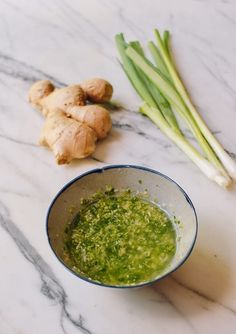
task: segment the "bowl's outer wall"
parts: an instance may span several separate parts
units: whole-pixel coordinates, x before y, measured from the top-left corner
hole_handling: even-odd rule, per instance
[[[74,180],[62,189],[62,191],[57,195],[49,209],[47,220],[47,231],[50,244],[57,257],[67,266],[65,259],[63,257],[63,253],[65,233],[64,233],[66,225],[71,222],[73,218],[78,211],[80,206],[80,199],[88,197],[93,194],[99,189],[103,189],[107,186],[112,186],[117,189],[128,188],[135,191],[144,191],[147,189],[151,200],[158,200],[158,204],[167,211],[170,216],[175,217],[180,220],[180,224],[176,224],[178,239],[176,255],[170,266],[162,275],[163,276],[168,272],[173,270],[180,265],[191,250],[195,241],[197,230],[196,214],[192,204],[185,192],[174,182],[170,179],[159,173],[148,169],[132,166],[122,166],[118,167],[110,167],[104,169],[94,170]]]

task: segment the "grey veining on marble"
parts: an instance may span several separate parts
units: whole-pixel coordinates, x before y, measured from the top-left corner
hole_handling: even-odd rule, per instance
[[[39,334],[43,333],[72,334],[76,333],[111,334],[188,334],[235,333],[236,323],[236,223],[235,188],[228,192],[221,189],[206,179],[184,154],[179,151],[149,120],[137,113],[140,102],[123,73],[118,62],[114,41],[114,34],[123,31],[129,39],[138,39],[144,42],[152,38],[152,29],[157,26],[162,29],[168,28],[173,34],[173,49],[178,67],[195,103],[212,130],[235,159],[236,152],[235,126],[236,122],[236,2],[232,0],[149,0],[128,0],[124,2],[113,0],[49,0],[1,0],[0,5],[0,151],[1,158],[0,199],[0,334]],[[67,182],[86,170],[111,163],[132,163],[146,165],[159,170],[173,178],[186,190],[196,207],[199,219],[199,235],[194,252],[184,266],[170,276],[154,286],[141,289],[120,291],[94,286],[80,280],[64,269],[51,252],[47,240],[45,229],[45,218],[48,206],[56,192]],[[29,87],[35,80],[50,79],[58,86],[79,82],[84,79],[100,76],[111,81],[114,87],[114,100],[119,107],[112,108],[113,129],[107,140],[100,142],[91,158],[73,162],[70,166],[56,166],[51,153],[37,144],[43,121],[42,116],[30,108],[26,99]],[[186,135],[192,140],[191,136],[186,128]]]

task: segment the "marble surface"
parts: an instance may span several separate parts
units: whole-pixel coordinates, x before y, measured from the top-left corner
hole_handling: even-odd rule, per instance
[[[124,31],[128,38],[136,38],[142,41],[149,40],[153,27],[168,28],[173,32],[174,51],[180,70],[196,104],[211,128],[229,151],[235,155],[236,93],[236,2],[232,0],[164,0],[128,0],[124,2],[115,0],[86,1],[52,0],[1,0],[0,5],[0,147],[1,160],[0,197],[0,334],[33,334],[43,333],[72,334],[76,333],[97,334],[147,334],[235,333],[236,327],[236,221],[235,188],[226,192],[205,178],[193,164],[147,119],[137,113],[139,102],[119,66],[113,38],[116,32]],[[51,252],[45,233],[45,217],[48,206],[54,195],[65,183],[85,170],[106,164],[127,162],[147,165],[167,174],[181,184],[191,197],[196,207],[199,219],[199,235],[194,251],[188,261],[174,274],[153,286],[135,290],[115,290],[94,286],[80,280],[64,269]],[[50,152],[38,146],[37,141],[43,122],[41,115],[31,109],[26,100],[27,89],[35,80],[49,78],[59,85],[74,83],[93,76],[105,77],[113,83],[115,91],[114,98],[125,107],[112,113],[114,127],[108,139],[100,143],[92,157],[63,167],[56,166]]]

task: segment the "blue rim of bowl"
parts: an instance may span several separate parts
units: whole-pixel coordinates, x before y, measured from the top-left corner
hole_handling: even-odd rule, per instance
[[[166,175],[160,172],[150,168],[138,165],[126,164],[115,164],[113,165],[107,165],[103,167],[99,168],[92,169],[76,177],[67,183],[61,189],[56,195],[52,201],[48,209],[46,217],[46,232],[48,241],[51,249],[54,254],[58,260],[66,269],[77,277],[87,282],[100,286],[105,287],[122,289],[131,288],[136,288],[145,286],[153,284],[163,279],[177,270],[187,260],[191,253],[195,244],[198,232],[198,220],[195,208],[190,198],[182,187],[175,181]],[[192,244],[185,256],[177,266],[163,275],[158,277],[153,280],[133,285],[110,285],[95,281],[85,277],[79,274],[74,271],[63,262],[61,258],[57,255],[53,248],[51,244],[49,235],[48,226],[49,216],[52,208],[58,197],[68,188],[78,180],[88,175],[97,173],[101,173],[106,170],[113,169],[120,169],[122,168],[127,168],[144,170],[145,171],[156,174],[162,177],[175,184],[185,197],[186,200],[190,206],[194,213],[196,225],[195,234],[193,239]]]

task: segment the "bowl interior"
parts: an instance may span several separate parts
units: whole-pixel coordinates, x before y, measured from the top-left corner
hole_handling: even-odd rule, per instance
[[[195,241],[197,230],[197,223],[195,211],[190,200],[184,191],[173,181],[167,177],[155,171],[146,168],[135,166],[109,166],[104,168],[93,170],[83,175],[72,181],[61,190],[52,203],[49,209],[47,220],[47,231],[50,244],[54,252],[61,262],[68,266],[64,257],[64,251],[65,229],[68,223],[70,223],[80,208],[80,199],[86,198],[95,193],[98,189],[103,189],[107,186],[112,186],[117,189],[129,188],[134,191],[143,191],[147,190],[151,200],[158,200],[158,205],[164,209],[174,221],[179,220],[180,224],[176,223],[177,241],[177,249],[174,258],[169,266],[158,278],[165,276],[168,273],[176,269],[179,265],[183,263],[191,251]]]

